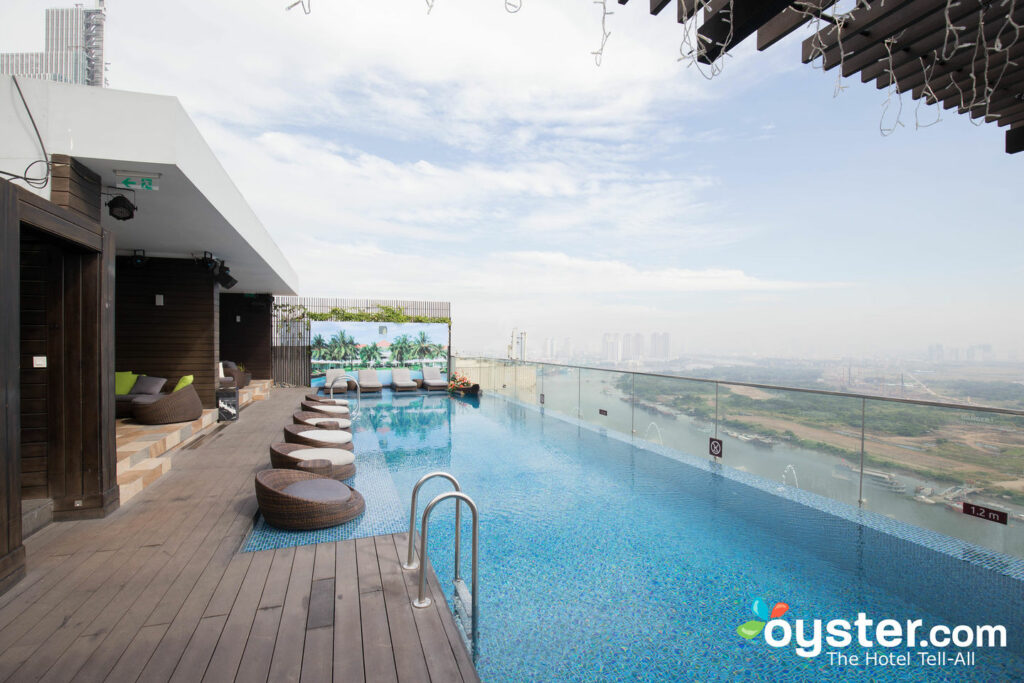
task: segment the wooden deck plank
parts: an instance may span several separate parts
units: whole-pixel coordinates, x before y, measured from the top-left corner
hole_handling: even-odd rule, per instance
[[[203,509],[196,507],[181,525],[174,535],[162,545],[147,545],[143,547],[151,553],[150,559],[142,570],[131,579],[103,613],[87,627],[84,634],[65,652],[43,680],[53,682],[70,680],[88,660],[92,660],[91,673],[108,669],[113,666],[119,653],[127,646],[133,636],[133,630],[142,625],[135,622],[143,621],[152,607],[152,602],[162,595],[159,577],[173,578],[173,572],[178,560],[168,561],[168,556],[186,556],[182,548],[187,548],[186,542],[191,536],[198,541],[197,524],[204,518]]]
[[[173,469],[108,518],[53,524],[26,540],[27,577],[0,598],[0,680],[87,681],[345,681],[430,681],[434,683],[478,680],[433,576],[431,586],[436,605],[426,610],[412,609],[415,575],[399,568],[404,537],[387,536],[252,553],[237,552],[257,510],[251,481],[255,472],[267,466],[267,444],[277,441],[305,391],[284,389],[247,409],[241,421],[175,453]]]
[[[268,678],[280,624],[295,552],[295,548],[287,548],[274,551],[274,555],[259,604],[242,658],[236,679],[242,681],[255,680],[264,680]]]
[[[127,556],[122,562],[120,557],[110,564],[115,568],[115,572],[108,577],[101,579],[96,589],[81,607],[68,617],[53,616],[60,619],[60,624],[42,639],[39,646],[15,673],[14,680],[38,680],[48,671],[92,621],[109,607],[110,602],[123,588],[133,575],[141,569],[153,553],[148,549],[143,548],[133,553],[121,552]],[[97,572],[98,577],[103,577],[103,573]]]
[[[392,649],[398,679],[404,683],[429,683],[430,679],[421,642],[412,611],[420,611],[411,605],[397,555],[394,551],[394,541],[385,535],[374,539],[384,596]]]
[[[240,538],[227,537],[220,540],[215,552],[198,578],[138,680],[142,682],[163,682],[171,678],[193,634],[199,626],[211,598],[241,540]]]
[[[212,656],[218,640],[227,620],[227,615],[216,615],[202,618],[193,634],[170,680],[177,683],[193,683],[202,680]]]
[[[296,548],[271,665],[270,680],[277,681],[298,681],[301,674],[305,635],[316,547],[308,545]]]
[[[235,679],[256,613],[273,557],[272,550],[255,553],[247,553],[252,559],[219,639],[203,680],[213,683]]]
[[[388,621],[375,544],[372,538],[356,539],[356,558],[358,575],[364,670],[366,683],[397,682],[398,678]]]
[[[439,606],[434,604],[427,609],[412,609],[427,668],[432,681],[462,681],[463,677],[456,660],[455,647],[462,647],[462,643],[451,643],[438,612]],[[407,599],[412,602],[418,595],[418,571],[408,571],[402,570]],[[391,539],[396,558],[403,557],[407,549],[407,533],[393,535]]]
[[[336,557],[335,566],[334,646],[333,651],[335,680],[359,683],[365,680],[364,674],[360,603],[355,541],[349,540],[335,543]]]

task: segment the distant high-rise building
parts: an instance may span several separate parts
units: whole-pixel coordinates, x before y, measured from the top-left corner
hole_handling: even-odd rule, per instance
[[[619,346],[619,334],[615,333],[605,333],[602,338],[602,359],[606,361],[616,362],[621,359],[621,350]]]
[[[670,345],[670,336],[668,332],[656,333],[650,334],[650,340],[649,357],[653,359],[666,359],[671,356]]]
[[[944,350],[942,344],[933,344],[928,347],[928,358],[930,362],[942,362],[944,359]]]
[[[567,361],[571,360],[573,356],[573,349],[571,340],[569,337],[565,337],[560,348],[558,349],[559,353],[559,358],[563,359]]]
[[[633,356],[633,360],[640,360],[645,357],[644,338],[642,334],[638,333],[634,333],[632,336]]]
[[[622,333],[622,343],[620,359],[623,361],[628,361],[635,360],[635,351],[633,345],[633,336],[629,333]]]
[[[556,342],[554,338],[548,337],[544,339],[544,360],[553,360],[556,356]]]
[[[69,8],[51,8],[45,10],[45,44],[43,52],[20,53],[0,53],[0,74],[44,79],[67,83],[105,87],[104,41],[105,9],[104,0],[98,0],[94,9],[87,9],[80,5]]]

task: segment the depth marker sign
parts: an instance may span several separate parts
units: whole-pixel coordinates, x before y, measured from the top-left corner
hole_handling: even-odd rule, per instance
[[[723,457],[723,443],[721,439],[711,437],[709,440],[709,454],[714,457],[719,458]]]

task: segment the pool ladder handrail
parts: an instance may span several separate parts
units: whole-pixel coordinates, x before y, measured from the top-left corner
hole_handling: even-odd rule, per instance
[[[359,414],[361,405],[361,386],[356,377],[346,374],[347,375],[335,377],[329,386],[325,386],[325,389],[329,390],[330,399],[334,401],[334,386],[340,381],[344,381],[347,388],[347,382],[350,380],[356,384],[357,388],[356,406],[350,415],[354,418]]]
[[[471,619],[470,638],[474,655],[476,651],[478,628],[479,585],[478,580],[479,528],[478,509],[474,501],[462,491],[457,481],[451,474],[439,471],[425,475],[418,481],[413,490],[410,516],[409,551],[408,561],[402,565],[404,569],[409,570],[419,568],[419,583],[417,599],[412,604],[417,608],[427,608],[433,603],[426,590],[426,564],[429,534],[429,517],[434,508],[443,501],[452,498],[456,499],[455,541],[454,539],[455,561],[453,582],[458,592],[460,582],[464,589],[464,584],[460,577],[460,508],[462,501],[468,505],[472,513],[472,548],[470,609]],[[445,478],[455,486],[455,490],[439,494],[425,506],[421,522],[421,542],[418,563],[414,555],[415,513],[418,490],[426,481],[438,477]]]
[[[408,548],[406,561],[402,565],[405,570],[414,570],[420,565],[416,557],[414,544],[417,500],[420,488],[428,481],[435,478],[442,478],[448,480],[453,486],[455,491],[462,491],[461,486],[454,476],[449,473],[441,471],[436,471],[427,474],[420,478],[412,490],[409,521]],[[455,569],[454,580],[460,580],[460,541],[459,534],[456,534],[454,542],[454,559]],[[460,503],[456,501],[455,529],[460,529],[461,515]]]

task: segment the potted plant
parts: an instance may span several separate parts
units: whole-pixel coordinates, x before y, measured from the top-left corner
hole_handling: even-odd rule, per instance
[[[464,396],[469,396],[478,395],[480,391],[480,384],[474,384],[465,376],[457,372],[452,372],[448,387],[449,393]]]

